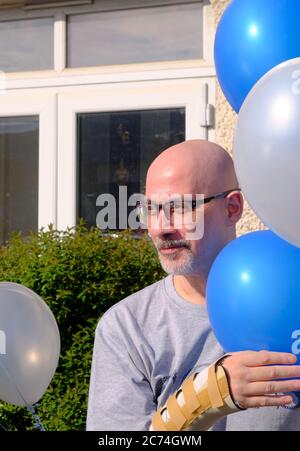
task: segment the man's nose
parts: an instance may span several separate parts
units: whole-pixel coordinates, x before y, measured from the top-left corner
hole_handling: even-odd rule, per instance
[[[149,233],[150,233],[152,237],[162,237],[167,235],[171,235],[173,236],[178,233],[178,228],[175,227],[174,222],[171,214],[171,217],[170,217],[164,213],[163,208],[160,208],[158,213],[155,218],[150,218],[150,222],[148,227]]]
[[[173,215],[172,215],[169,210],[168,214],[162,206],[161,205],[157,216],[157,218],[158,229],[159,229],[161,233],[164,232],[168,232],[176,230],[176,227],[175,227]]]

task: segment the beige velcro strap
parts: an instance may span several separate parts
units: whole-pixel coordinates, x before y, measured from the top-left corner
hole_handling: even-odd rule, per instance
[[[198,375],[193,375],[186,379],[178,391],[170,397],[164,407],[158,410],[154,415],[152,419],[152,430],[157,431],[177,431],[184,430],[192,424],[195,419],[212,409],[216,412],[213,414],[220,417],[223,408],[225,414],[233,413],[235,410],[229,406],[228,402],[232,401],[226,373],[223,367],[213,364],[206,370],[206,379],[202,382],[201,375],[197,386],[197,379]]]
[[[199,411],[197,412],[198,414],[199,415],[206,411],[211,407],[210,400],[207,389],[204,389],[197,393],[197,398],[199,399],[200,407]]]
[[[166,423],[165,421],[165,424],[167,431],[174,431],[178,430],[176,428],[176,426],[170,418]]]
[[[182,391],[184,398],[186,401],[183,407],[182,408],[183,412],[187,419],[191,417],[194,413],[194,412],[198,410],[200,406],[198,397],[194,387],[194,377],[189,377],[191,378],[186,379],[183,384],[182,387]]]
[[[159,410],[157,411],[156,411],[152,418],[152,424],[153,430],[158,431],[168,431],[166,424],[163,420],[161,415],[161,411]]]
[[[187,421],[187,419],[191,416],[186,417],[183,411],[180,407],[178,403],[176,398],[176,394],[173,394],[168,400],[166,405],[168,413],[173,422],[176,425],[177,429],[175,430],[181,430],[184,425]]]
[[[177,431],[176,426],[171,419],[165,422],[162,418],[162,416],[161,411],[157,411],[154,415],[152,419],[152,422],[153,430],[160,431]]]
[[[218,408],[223,406],[223,400],[219,390],[217,378],[215,369],[215,365],[209,367],[208,372],[208,377],[207,386],[208,394],[212,408]]]
[[[219,367],[217,372],[221,372],[222,376],[219,378],[218,376],[218,384],[219,390],[222,395],[222,398],[225,399],[229,396],[230,396],[229,384],[228,383],[227,377],[225,371],[223,367]]]

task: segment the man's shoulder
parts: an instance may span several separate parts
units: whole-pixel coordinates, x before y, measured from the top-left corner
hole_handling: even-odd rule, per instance
[[[122,316],[124,319],[124,315],[133,315],[135,318],[144,317],[149,308],[152,303],[154,309],[156,304],[162,306],[164,300],[165,294],[165,281],[168,276],[152,284],[145,287],[121,300],[108,309],[102,316],[101,321],[110,321]]]

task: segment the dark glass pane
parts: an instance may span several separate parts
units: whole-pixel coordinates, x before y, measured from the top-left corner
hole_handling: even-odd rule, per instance
[[[39,120],[38,116],[33,116],[29,117],[14,117],[0,118],[0,242],[7,240],[10,232],[21,232],[26,235],[31,230],[36,231],[38,227],[38,182]]]
[[[136,63],[177,60],[197,59],[202,58],[203,33],[202,18],[202,12],[203,4],[199,3],[132,9],[88,14],[72,15],[68,17],[68,35],[67,43],[68,67],[77,67]]]
[[[106,193],[113,195],[116,200],[117,208],[116,226],[111,229],[126,228],[128,225],[120,226],[119,207],[119,187],[127,187],[126,199],[120,199],[124,204],[132,194],[144,192],[147,169],[156,156],[168,147],[185,140],[185,111],[182,107],[177,109],[170,109],[101,113],[86,113],[78,114],[78,216],[85,219],[89,226],[95,226],[97,213],[99,209],[96,204],[97,197],[101,194]]]

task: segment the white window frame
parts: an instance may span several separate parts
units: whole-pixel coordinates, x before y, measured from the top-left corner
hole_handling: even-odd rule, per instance
[[[4,94],[0,95],[0,117],[29,116],[39,116],[39,163],[38,168],[39,172],[38,177],[38,228],[46,227],[52,222],[56,227],[56,206],[57,202],[56,195],[56,155],[57,137],[55,132],[56,124],[56,95],[45,95],[29,93],[18,94]],[[25,210],[22,214],[28,214]]]
[[[73,68],[66,68],[67,36],[67,15],[87,13],[154,6],[164,6],[170,4],[194,3],[202,1],[200,0],[97,0],[93,4],[78,6],[66,6],[58,8],[26,9],[10,10],[1,12],[1,21],[8,20],[17,20],[50,17],[54,17],[54,70],[6,73],[6,84],[8,90],[27,88],[40,88],[78,85],[111,81],[144,80],[181,78],[186,76],[193,77],[208,77],[216,75],[213,58],[214,28],[214,19],[212,7],[207,0],[203,1],[203,58],[190,60],[157,62],[107,66],[100,66]]]

